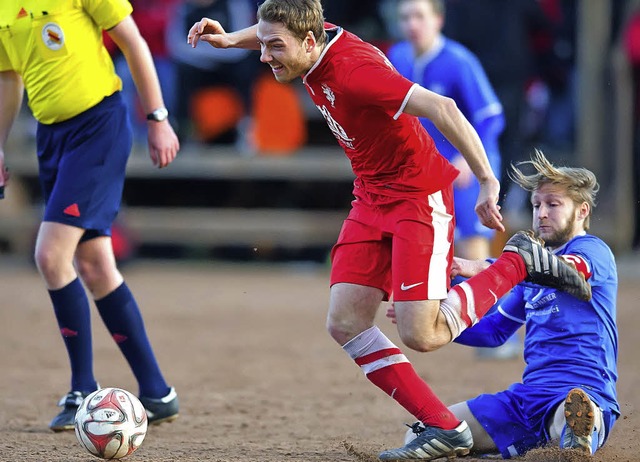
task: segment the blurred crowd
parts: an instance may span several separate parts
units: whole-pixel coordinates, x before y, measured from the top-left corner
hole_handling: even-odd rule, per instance
[[[258,51],[218,50],[208,46],[190,47],[185,40],[189,29],[201,17],[216,18],[228,31],[243,28],[255,22],[258,0],[132,0],[134,18],[153,55],[170,117],[184,147],[190,144],[231,144],[244,153],[289,153],[323,138],[313,136],[312,130],[327,130],[319,114],[309,106],[301,86],[278,84],[270,74],[268,66],[260,63]],[[577,69],[576,65],[579,0],[446,0],[445,35],[460,42],[478,56],[504,108],[507,125],[500,139],[503,170],[512,162],[526,158],[534,146],[542,149],[553,158],[569,160],[576,147]],[[384,50],[400,39],[395,0],[323,0],[326,20],[342,26]],[[634,178],[640,178],[640,0],[620,0],[611,3],[610,47],[621,44],[633,72],[635,106],[634,117]],[[118,54],[117,47],[104,38],[123,83],[123,91],[129,105],[137,141],[146,140],[145,121],[125,59]],[[640,246],[640,224],[636,224],[634,246]],[[640,197],[640,187],[635,180],[635,198]],[[636,199],[636,221],[640,220],[640,207]]]
[[[462,43],[478,56],[503,104],[508,122],[501,142],[506,164],[533,143],[548,150],[571,151],[575,140],[576,53],[578,0],[446,0],[445,35]],[[228,31],[245,27],[255,22],[256,0],[132,0],[134,17],[153,54],[169,109],[182,141],[192,140],[207,143],[237,143],[245,148],[256,147],[252,134],[255,114],[259,96],[255,90],[262,77],[268,76],[268,67],[259,63],[257,53],[243,50],[217,50],[211,47],[189,48],[185,38],[189,27],[202,17],[217,18]],[[342,26],[384,49],[401,38],[396,24],[396,0],[323,0],[327,20]],[[613,2],[611,44],[633,26],[631,0]],[[144,118],[136,104],[133,84],[123,58],[110,46],[117,69],[124,81],[124,89],[142,136]],[[298,117],[314,117],[293,101],[282,112],[299,112]],[[638,60],[631,48],[628,54],[631,60]],[[295,140],[304,144],[304,134]],[[211,107],[222,108],[211,112]]]

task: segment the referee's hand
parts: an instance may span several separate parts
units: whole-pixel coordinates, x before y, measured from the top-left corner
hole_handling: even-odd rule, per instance
[[[180,147],[179,141],[175,133],[168,120],[166,120],[160,122],[150,121],[147,123],[148,129],[148,143],[149,153],[154,166],[160,168],[167,167],[175,159]]]
[[[0,149],[0,199],[4,199],[4,189],[10,176],[9,169],[5,166],[4,161],[4,152]]]

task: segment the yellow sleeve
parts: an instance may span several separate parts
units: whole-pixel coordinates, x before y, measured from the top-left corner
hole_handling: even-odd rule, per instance
[[[128,0],[81,0],[83,7],[96,23],[104,30],[108,30],[114,27],[133,12],[133,8]]]

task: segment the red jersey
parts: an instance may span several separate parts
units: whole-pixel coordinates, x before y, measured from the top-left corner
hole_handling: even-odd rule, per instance
[[[339,27],[327,25],[330,40],[316,63],[302,79],[306,89],[349,159],[356,178],[355,186],[382,195],[395,197],[420,196],[431,194],[451,184],[459,172],[437,150],[432,139],[416,117],[403,112],[415,84],[400,75],[380,50],[356,36]]]

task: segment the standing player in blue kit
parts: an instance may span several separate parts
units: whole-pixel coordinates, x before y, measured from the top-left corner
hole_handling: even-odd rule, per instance
[[[502,107],[478,58],[463,45],[442,35],[446,9],[444,0],[399,0],[398,5],[398,23],[405,40],[393,45],[388,52],[390,61],[403,76],[438,94],[452,98],[477,132],[485,149],[493,172],[500,180],[501,160],[499,148],[499,138],[505,126],[505,120]],[[469,259],[482,259],[490,257],[491,243],[496,231],[483,226],[473,209],[481,186],[463,157],[457,150],[428,118],[419,118],[422,124],[432,137],[439,152],[461,171],[453,184],[454,192],[454,207],[456,220],[455,235],[455,251],[457,256]],[[478,357],[504,359],[520,356],[522,349],[521,342],[517,334],[498,349],[477,349]],[[452,283],[459,283],[461,277]]]
[[[399,26],[406,40],[393,45],[388,52],[389,59],[396,69],[405,77],[436,93],[453,99],[461,111],[477,132],[484,147],[493,172],[499,180],[501,162],[498,141],[505,122],[502,107],[478,59],[466,47],[440,34],[444,23],[445,6],[443,0],[399,0],[398,5]],[[483,226],[473,210],[481,187],[462,155],[428,118],[421,117],[420,121],[432,137],[439,152],[461,172],[454,182],[454,201],[456,221],[455,239],[456,255],[470,260],[490,257],[490,242],[496,231]]]

